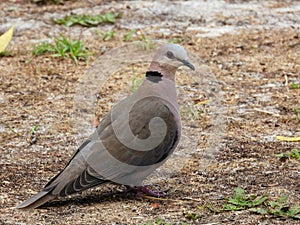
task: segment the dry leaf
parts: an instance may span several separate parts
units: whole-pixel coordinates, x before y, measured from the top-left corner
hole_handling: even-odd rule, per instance
[[[294,142],[300,142],[300,137],[288,137],[280,136],[276,136],[277,140],[281,141]]]
[[[212,101],[208,99],[208,100],[199,101],[196,105],[203,105],[208,103]]]
[[[100,120],[98,116],[94,116],[92,120],[92,125],[95,129],[96,128],[99,126],[100,122]]]
[[[3,52],[11,40],[13,35],[14,28],[14,24],[10,29],[0,36],[0,53]]]

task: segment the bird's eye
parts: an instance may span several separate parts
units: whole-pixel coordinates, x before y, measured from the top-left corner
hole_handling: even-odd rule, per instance
[[[174,59],[175,57],[173,53],[174,52],[168,51],[167,54],[166,54],[169,59]]]

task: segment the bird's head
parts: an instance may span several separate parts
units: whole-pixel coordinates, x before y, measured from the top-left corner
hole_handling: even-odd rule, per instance
[[[158,63],[160,67],[167,68],[172,68],[176,69],[182,66],[186,66],[195,71],[195,67],[190,63],[186,50],[181,46],[177,44],[173,44],[169,43],[170,44],[166,44],[159,48],[154,56],[153,61],[154,62]]]

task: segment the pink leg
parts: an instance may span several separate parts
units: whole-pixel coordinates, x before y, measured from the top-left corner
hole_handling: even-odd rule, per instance
[[[158,191],[151,190],[148,186],[142,186],[134,187],[126,186],[127,188],[128,189],[124,191],[126,192],[133,191],[137,193],[137,195],[149,195],[155,197],[163,197],[167,195],[167,193],[168,189],[164,190]]]

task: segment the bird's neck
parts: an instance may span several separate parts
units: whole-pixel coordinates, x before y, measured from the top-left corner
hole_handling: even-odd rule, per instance
[[[177,69],[178,68],[171,65],[164,64],[160,64],[159,62],[152,61],[148,70],[149,71],[157,72],[161,74],[164,78],[171,80],[175,82],[175,73]]]

